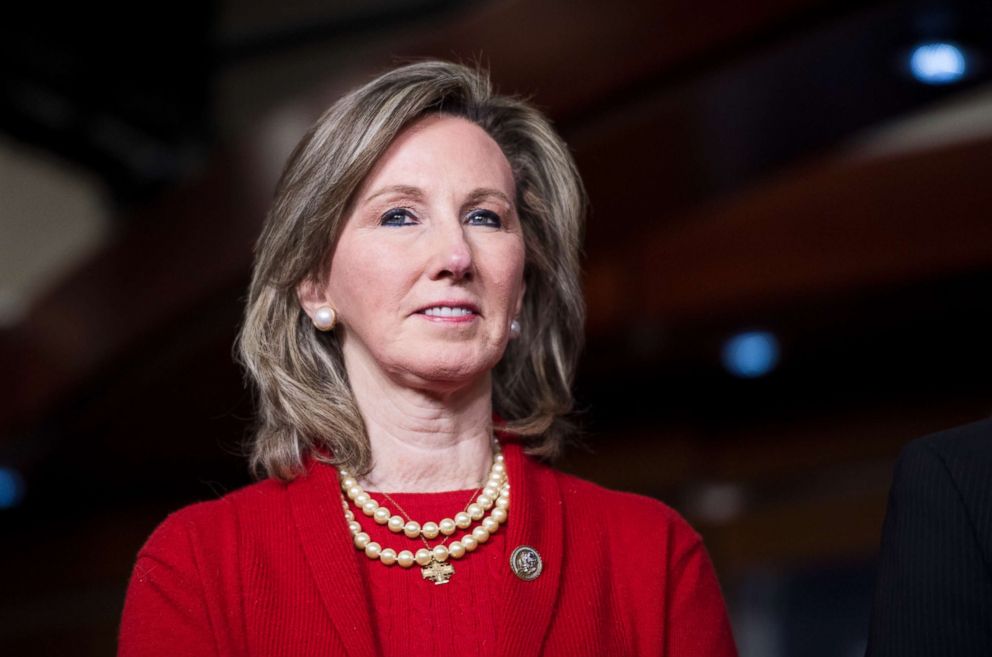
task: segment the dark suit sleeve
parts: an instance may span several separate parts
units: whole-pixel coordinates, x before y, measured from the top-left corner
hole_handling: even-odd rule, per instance
[[[896,466],[883,533],[879,570],[867,650],[867,657],[920,656],[989,657],[992,653],[992,579],[971,517],[958,485],[942,454],[927,439],[919,439],[905,447]]]

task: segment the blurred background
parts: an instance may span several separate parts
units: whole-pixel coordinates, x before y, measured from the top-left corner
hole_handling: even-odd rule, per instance
[[[742,657],[863,655],[880,530],[894,457],[910,438],[992,414],[992,314],[988,310],[992,281],[992,4],[986,0],[904,1],[785,0],[737,1],[443,0],[229,0],[210,2],[11,9],[0,28],[4,68],[0,115],[0,651],[5,655],[111,655],[130,566],[141,543],[168,512],[196,500],[210,499],[251,481],[240,452],[251,420],[251,399],[231,355],[250,269],[252,247],[283,161],[311,121],[343,91],[395,63],[428,56],[482,63],[503,92],[523,94],[548,113],[575,152],[593,204],[584,250],[589,339],[577,385],[585,447],[572,449],[562,467],[604,484],[657,496],[684,514],[704,536],[721,578]]]

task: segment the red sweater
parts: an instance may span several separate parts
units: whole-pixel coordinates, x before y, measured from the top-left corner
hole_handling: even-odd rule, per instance
[[[543,466],[523,454],[518,444],[503,447],[512,494],[509,520],[491,540],[455,563],[456,574],[442,587],[422,579],[418,567],[407,570],[372,562],[353,547],[341,508],[336,469],[312,462],[307,474],[286,485],[269,479],[213,501],[194,505],[168,516],[140,551],[128,591],[120,632],[119,656],[346,656],[462,654],[568,656],[642,655],[733,657],[736,653],[718,585],[700,538],[675,512],[653,499],[607,490]],[[508,565],[509,553],[518,545],[532,545],[543,558],[543,572],[533,581],[518,580]],[[430,512],[430,495],[398,499]],[[436,506],[450,508],[450,493],[436,496]],[[408,548],[396,538],[385,538],[384,547]],[[362,515],[363,528],[375,525]]]
[[[500,570],[508,567],[509,552],[505,546],[506,530],[514,520],[512,510],[508,522],[475,551],[460,560],[449,559],[456,572],[446,584],[436,585],[422,577],[419,566],[406,571],[364,558],[360,560],[362,578],[368,583],[381,655],[402,657],[412,654],[411,646],[415,646],[415,654],[434,655],[450,654],[452,646],[464,646],[480,654],[493,654],[499,632]],[[432,494],[395,494],[389,495],[413,518],[422,521],[451,517],[466,506],[473,490]],[[425,547],[423,541],[395,534],[356,511],[364,531],[383,546],[413,551]],[[372,497],[389,508],[396,509],[381,496],[373,493]],[[457,531],[448,544],[462,536],[464,531]],[[429,542],[432,546],[440,542],[441,536]]]

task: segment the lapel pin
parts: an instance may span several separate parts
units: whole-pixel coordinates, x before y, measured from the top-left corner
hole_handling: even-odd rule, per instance
[[[525,581],[531,581],[537,578],[541,573],[543,566],[542,560],[538,552],[532,547],[526,545],[522,545],[514,549],[510,557],[510,565],[512,570],[517,577]]]

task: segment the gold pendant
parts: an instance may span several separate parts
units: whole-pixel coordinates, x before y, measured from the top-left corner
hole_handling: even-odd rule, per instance
[[[421,567],[422,577],[432,581],[437,585],[446,584],[455,572],[454,566],[449,563],[440,562],[433,558],[428,565]]]

